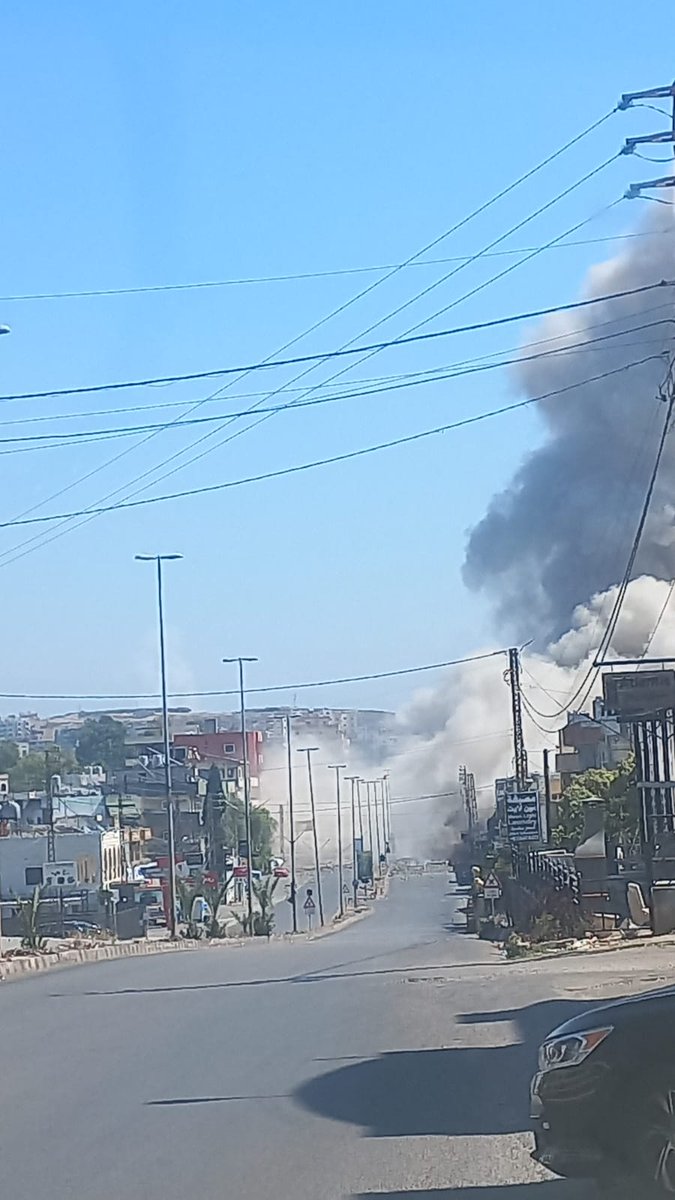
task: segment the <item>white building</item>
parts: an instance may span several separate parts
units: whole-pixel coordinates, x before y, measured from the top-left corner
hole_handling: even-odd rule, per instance
[[[62,889],[65,894],[83,891],[97,891],[101,887],[120,879],[123,871],[119,830],[63,833],[55,833],[55,863],[49,863],[47,830],[42,829],[34,832],[22,832],[0,838],[0,900],[30,897],[36,887],[48,886],[57,876],[65,881],[63,884],[51,883],[57,891]]]

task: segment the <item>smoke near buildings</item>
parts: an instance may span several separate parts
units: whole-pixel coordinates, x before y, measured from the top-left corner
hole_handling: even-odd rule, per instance
[[[675,290],[665,288],[549,317],[532,329],[513,378],[520,394],[532,398],[570,385],[574,389],[537,405],[547,432],[543,444],[518,465],[511,483],[491,501],[488,511],[470,533],[464,568],[466,586],[486,594],[493,604],[498,628],[512,640],[535,637],[540,647],[567,630],[576,607],[621,579],[659,435],[663,405],[656,397],[665,372],[665,353],[672,348],[675,325]],[[623,291],[675,277],[675,223],[671,209],[660,207],[639,231],[653,235],[634,239],[618,256],[592,269],[582,289],[581,299]],[[675,442],[667,448],[637,566],[638,573],[669,580],[675,572],[674,484],[675,480]],[[628,369],[593,382],[587,380],[624,367]],[[564,346],[565,353],[545,353]]]
[[[553,746],[560,719],[552,716],[581,683],[605,628],[632,543],[663,422],[664,404],[658,394],[675,334],[675,289],[662,289],[547,318],[531,329],[513,377],[518,393],[531,398],[565,387],[573,389],[537,405],[546,431],[542,444],[517,465],[512,481],[492,502],[469,536],[464,567],[466,586],[487,596],[493,607],[498,646],[534,640],[522,657],[524,694],[540,715],[524,722],[532,768],[541,769],[540,750]],[[507,660],[497,658],[452,669],[438,684],[417,694],[400,716],[400,752],[391,765],[396,794],[418,798],[396,810],[400,853],[438,854],[448,849],[465,826],[456,778],[462,762],[476,774],[479,809],[484,817],[492,809],[494,777],[511,773],[509,693],[503,677]],[[668,607],[675,570],[675,440],[667,443],[639,554],[610,651],[615,657],[665,653],[675,634],[675,601]],[[592,269],[581,291],[582,299],[623,291],[675,277],[675,222],[672,210],[661,206],[649,216],[622,253]],[[565,353],[546,353],[563,346]]]

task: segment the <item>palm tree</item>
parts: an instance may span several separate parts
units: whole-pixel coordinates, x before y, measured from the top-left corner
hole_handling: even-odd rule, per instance
[[[46,939],[39,933],[39,916],[42,899],[41,888],[36,886],[30,899],[21,901],[21,919],[23,931],[22,940],[22,946],[27,949],[42,950],[46,947]]]
[[[274,901],[274,895],[279,882],[279,877],[268,876],[258,881],[253,879],[253,892],[259,906],[260,911],[254,915],[254,921],[253,926],[255,935],[270,937],[273,931],[275,922]]]

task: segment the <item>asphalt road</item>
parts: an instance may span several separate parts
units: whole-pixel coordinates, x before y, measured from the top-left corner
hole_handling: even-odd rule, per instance
[[[11,1200],[113,1200],[176,1200],[195,1195],[202,1200],[338,1200],[380,1196],[392,1200],[586,1200],[586,1190],[546,1176],[528,1160],[527,1085],[538,1038],[558,1021],[609,995],[656,985],[675,968],[672,953],[636,951],[544,962],[504,964],[492,948],[456,930],[457,897],[448,896],[444,876],[397,881],[372,915],[320,940],[223,947],[74,968],[3,985],[0,990],[2,1175]]]

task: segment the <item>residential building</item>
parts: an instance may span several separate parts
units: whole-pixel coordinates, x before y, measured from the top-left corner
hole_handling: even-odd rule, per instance
[[[47,893],[71,895],[86,892],[94,892],[122,878],[123,863],[121,839],[117,830],[85,832],[56,833],[54,838],[55,861],[49,861],[49,839],[45,827],[35,831],[14,833],[0,838],[0,899],[7,900],[30,897],[36,886],[47,889]]]
[[[217,732],[205,733],[176,733],[172,739],[172,751],[178,760],[181,750],[192,763],[215,764],[219,766],[230,766],[235,770],[243,761],[243,738],[240,730],[221,730]],[[257,730],[248,730],[246,734],[246,747],[251,787],[258,787],[260,775],[263,765],[263,733]]]
[[[556,770],[561,776],[563,791],[573,776],[592,768],[615,768],[632,753],[631,727],[622,724],[614,717],[606,715],[603,701],[599,698],[594,701],[592,714],[569,711],[566,725],[558,732],[559,746],[556,756]]]

